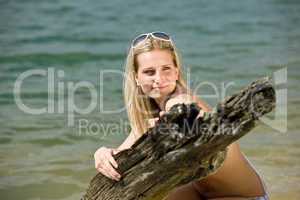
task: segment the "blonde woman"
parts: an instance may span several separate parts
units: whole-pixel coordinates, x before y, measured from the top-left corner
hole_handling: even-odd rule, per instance
[[[190,103],[195,102],[201,107],[204,112],[210,112],[210,107],[194,95],[192,93],[187,86],[182,74],[182,63],[174,43],[169,35],[163,32],[153,32],[139,35],[132,42],[128,54],[125,69],[124,90],[125,104],[127,108],[128,115],[131,126],[131,132],[125,141],[117,148],[100,147],[94,154],[95,162],[95,168],[104,175],[117,181],[122,177],[115,169],[119,166],[113,158],[114,154],[125,149],[130,148],[141,135],[146,132],[148,128],[154,125],[160,114],[167,111],[176,103]],[[180,187],[176,188],[167,195],[166,199],[170,200],[174,200],[227,199],[268,199],[264,184],[261,178],[242,152],[240,150],[239,145],[235,142],[228,147],[228,152],[225,160],[222,166],[216,172],[201,180],[196,180]],[[199,117],[204,114],[200,112]]]

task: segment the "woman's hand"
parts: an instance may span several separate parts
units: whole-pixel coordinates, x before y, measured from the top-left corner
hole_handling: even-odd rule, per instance
[[[187,94],[181,94],[177,96],[170,99],[166,102],[165,109],[167,111],[169,111],[171,107],[175,105],[176,104],[182,103],[186,104],[197,103],[197,105],[202,109],[202,113],[200,110],[201,113],[200,116],[203,116],[203,113],[206,112],[210,112],[211,110],[210,106],[203,101],[199,98],[195,96]]]
[[[121,175],[114,169],[118,168],[118,164],[117,163],[113,157],[113,155],[117,154],[119,151],[119,150],[103,147],[101,147],[96,151],[94,155],[95,163],[95,167],[97,170],[98,171],[107,177],[117,181],[119,181],[121,177]]]
[[[155,118],[148,119],[148,128],[150,128],[154,127],[156,123],[159,119],[159,117]],[[164,114],[165,114],[165,111],[162,111],[159,113],[160,117]]]

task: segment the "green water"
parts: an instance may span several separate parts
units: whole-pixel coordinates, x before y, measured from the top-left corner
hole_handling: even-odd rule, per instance
[[[102,107],[106,110],[117,110],[123,107],[122,94],[122,77],[115,73],[106,73],[102,80],[100,71],[107,70],[122,71],[128,46],[131,39],[140,33],[158,30],[164,31],[172,35],[183,58],[186,74],[190,75],[190,85],[195,88],[201,82],[208,81],[220,88],[222,83],[235,82],[234,86],[228,89],[227,96],[253,80],[270,74],[287,67],[287,84],[283,86],[288,89],[287,107],[288,115],[288,132],[282,133],[269,127],[263,123],[240,141],[243,151],[254,164],[266,181],[272,199],[282,199],[295,200],[300,199],[300,154],[299,115],[300,103],[299,99],[300,59],[300,1],[294,0],[195,1],[151,1],[147,2],[137,1],[54,1],[0,1],[0,162],[0,198],[12,200],[23,199],[64,200],[79,199],[91,178],[96,172],[93,166],[93,152],[101,146],[117,146],[126,136],[126,115],[124,111],[110,114],[103,112]],[[87,81],[93,84],[98,92],[97,108],[88,114],[75,114],[74,126],[69,127],[67,109],[66,105],[61,113],[57,112],[57,88],[52,92],[55,96],[55,113],[34,115],[23,112],[16,104],[13,93],[15,81],[23,72],[33,69],[48,70],[48,68],[64,71],[64,77],[56,81],[63,83]],[[21,97],[25,104],[34,108],[40,108],[48,106],[47,77],[34,76],[24,80]],[[76,104],[84,108],[89,104],[91,97],[87,89],[79,89],[75,96]],[[79,119],[89,120],[91,124],[102,124],[101,128],[91,127],[90,133],[79,130]],[[212,107],[221,99],[204,98]],[[202,87],[199,94],[211,94],[211,88]],[[64,99],[68,99],[69,94],[65,92]]]

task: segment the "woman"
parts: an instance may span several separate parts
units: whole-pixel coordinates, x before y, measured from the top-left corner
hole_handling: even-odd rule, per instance
[[[129,120],[131,124],[131,132],[125,141],[116,149],[104,147],[99,148],[95,153],[95,166],[97,170],[106,176],[117,181],[122,177],[115,169],[119,166],[112,156],[118,152],[131,147],[134,143],[150,126],[154,126],[156,121],[160,115],[167,111],[176,103],[190,103],[195,102],[200,106],[205,113],[210,111],[210,107],[194,95],[187,87],[182,75],[181,62],[175,46],[170,36],[162,32],[154,32],[140,35],[132,41],[129,51],[125,68],[126,74],[124,84],[124,94]],[[196,180],[188,184],[176,188],[167,195],[166,199],[171,200],[177,200],[224,199],[268,199],[262,180],[250,163],[239,149],[239,145],[235,142],[228,147],[227,155],[223,164],[216,172],[201,180]],[[199,117],[204,114],[200,112]]]

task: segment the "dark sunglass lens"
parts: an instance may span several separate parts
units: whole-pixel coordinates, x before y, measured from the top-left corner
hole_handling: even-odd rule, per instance
[[[147,36],[148,35],[144,34],[140,36],[135,39],[134,38],[133,45],[134,46],[138,44],[138,43],[144,40]]]
[[[170,39],[170,36],[165,33],[161,32],[155,32],[151,34],[155,35],[153,36],[160,38],[168,40]]]

